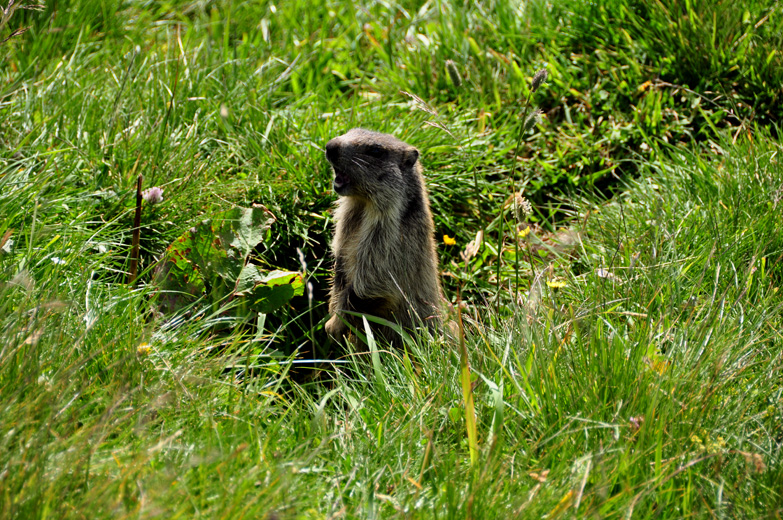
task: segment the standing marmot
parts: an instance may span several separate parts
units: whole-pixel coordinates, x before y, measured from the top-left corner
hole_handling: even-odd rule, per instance
[[[433,221],[417,149],[389,135],[357,128],[328,142],[326,146],[326,156],[335,171],[334,188],[339,196],[335,213],[336,226],[332,246],[335,264],[329,308],[331,316],[325,328],[332,338],[340,340],[350,332],[345,322],[363,331],[361,318],[340,311],[353,311],[380,317],[397,323],[410,330],[421,321],[433,329],[439,322],[439,308],[442,296],[438,273]],[[396,343],[398,338],[381,328],[381,335]]]

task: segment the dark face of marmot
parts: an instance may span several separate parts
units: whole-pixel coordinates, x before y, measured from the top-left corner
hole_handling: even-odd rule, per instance
[[[378,203],[398,198],[406,192],[406,187],[411,184],[410,177],[420,155],[417,149],[397,139],[391,135],[355,128],[343,135],[330,140],[326,146],[326,155],[334,170],[335,175],[333,183],[336,194],[347,197],[355,197]]]

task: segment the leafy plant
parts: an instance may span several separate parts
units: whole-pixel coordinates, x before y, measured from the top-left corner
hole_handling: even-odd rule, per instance
[[[237,207],[204,221],[182,235],[168,247],[156,273],[156,284],[161,290],[159,307],[168,312],[178,311],[202,298],[215,306],[227,300],[238,300],[238,306],[242,313],[269,313],[282,306],[295,296],[303,295],[304,283],[301,273],[279,270],[265,271],[252,263],[250,255],[267,238],[269,229],[276,219],[269,211],[262,207],[245,208]]]

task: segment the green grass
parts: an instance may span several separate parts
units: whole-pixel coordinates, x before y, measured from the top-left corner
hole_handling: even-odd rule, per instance
[[[0,40],[22,25],[30,29],[0,45],[0,509],[2,518],[364,518],[413,517],[777,518],[783,515],[783,329],[781,206],[783,202],[783,151],[779,142],[782,12],[775,2],[487,2],[465,5],[452,2],[150,2],[143,4],[85,0],[14,12],[0,32]],[[402,351],[346,355],[330,348],[322,329],[329,270],[331,175],[321,149],[329,139],[356,125],[393,133],[420,148],[434,207],[437,235],[455,236],[456,244],[439,248],[447,296],[464,303],[465,345],[471,373],[464,372],[457,337],[418,337]],[[264,319],[260,330],[220,309],[198,304],[178,316],[156,312],[152,267],[167,245],[196,223],[234,205],[263,204],[277,216],[269,241],[256,253],[259,266],[303,271],[314,290]],[[127,286],[136,179],[141,173],[146,187],[163,186],[164,203],[143,207],[140,284]],[[514,157],[533,73],[546,66],[550,79],[530,99],[544,114]],[[509,207],[511,172],[536,213],[515,229]],[[462,373],[472,379],[475,427],[466,412]],[[485,246],[466,263],[460,254],[482,229]],[[564,225],[580,235],[570,248],[552,244]],[[444,67],[449,58],[458,65],[464,85],[455,88]],[[469,437],[475,429],[479,453],[471,455]],[[404,92],[420,97],[435,113],[427,112]],[[516,229],[533,229],[515,245]]]

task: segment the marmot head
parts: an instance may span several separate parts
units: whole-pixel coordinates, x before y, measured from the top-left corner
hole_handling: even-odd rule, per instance
[[[366,130],[359,128],[354,128],[345,134],[330,140],[326,146],[326,156],[333,168],[335,175],[333,184],[337,195],[362,198],[375,203],[393,202],[405,197],[408,186],[414,186],[418,184],[415,177],[419,175],[417,168],[419,153],[416,148],[390,135]]]

